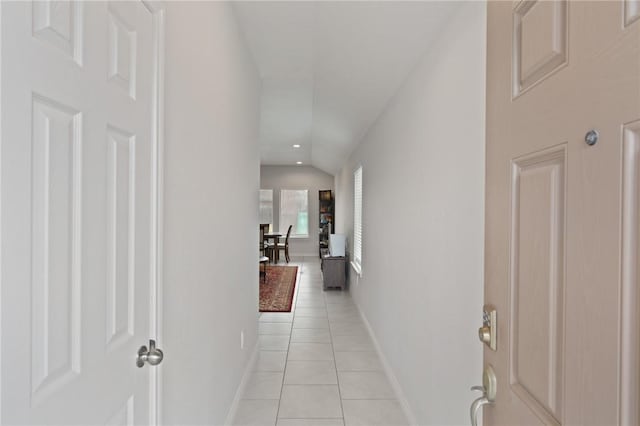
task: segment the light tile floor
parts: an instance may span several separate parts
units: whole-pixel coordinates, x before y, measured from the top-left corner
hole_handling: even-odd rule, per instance
[[[385,374],[370,337],[348,291],[333,290],[323,291],[319,258],[307,257],[295,259],[289,264],[299,266],[293,313],[262,313],[259,322],[259,353],[255,367],[237,411],[234,425],[306,426],[409,425]]]

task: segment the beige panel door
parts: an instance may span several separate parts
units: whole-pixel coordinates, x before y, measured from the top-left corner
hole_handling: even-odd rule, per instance
[[[638,240],[640,173],[640,27],[638,2],[594,2],[526,1],[513,3],[496,1],[488,3],[486,241],[485,302],[496,306],[498,319],[497,351],[485,346],[484,363],[496,369],[497,393],[495,403],[484,407],[484,425],[638,425],[638,374]],[[594,146],[585,143],[585,134],[594,129],[600,135]]]

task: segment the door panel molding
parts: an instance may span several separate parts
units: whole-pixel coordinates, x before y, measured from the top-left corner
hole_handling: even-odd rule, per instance
[[[560,424],[562,416],[564,382],[564,335],[565,251],[566,174],[567,144],[563,144],[515,159],[512,164],[511,254],[510,293],[510,384],[515,393],[542,419],[551,424]]]
[[[135,307],[134,303],[135,291],[135,225],[135,185],[136,181],[135,136],[121,129],[108,125],[107,130],[107,202],[108,215],[107,222],[107,238],[108,242],[107,255],[107,288],[106,301],[107,347],[111,349],[125,342],[134,336]]]
[[[110,418],[107,422],[105,426],[134,426],[134,410],[135,398],[132,394],[126,401]]]
[[[82,66],[83,46],[82,42],[83,36],[82,32],[83,30],[83,5],[81,1],[63,2],[52,2],[36,1],[32,3],[32,18],[33,36],[68,54],[79,66]]]
[[[640,390],[640,277],[639,273],[640,263],[640,120],[623,126],[623,162],[622,175],[623,179],[622,206],[622,228],[621,313],[621,377],[628,380],[620,380],[621,385],[620,414],[621,424],[627,425],[638,424],[640,420],[639,406]]]
[[[34,93],[32,101],[31,167],[31,230],[32,248],[37,247],[43,250],[31,250],[31,366],[32,406],[38,405],[49,396],[55,393],[80,374],[81,366],[81,270],[82,212],[81,181],[82,113],[73,108]]]
[[[513,11],[513,45],[512,59],[513,99],[518,96],[554,73],[568,63],[568,3],[564,1],[534,1],[522,1]]]
[[[625,0],[624,5],[624,26],[627,27],[631,25],[640,19],[640,0]]]
[[[124,18],[120,16],[116,10],[110,5],[108,9],[109,19],[109,55],[108,72],[109,80],[124,90],[132,99],[136,100],[136,51],[138,34],[134,27],[127,24]]]

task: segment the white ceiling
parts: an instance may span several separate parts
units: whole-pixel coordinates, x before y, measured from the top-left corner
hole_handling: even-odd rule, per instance
[[[235,11],[259,70],[262,82],[260,140],[262,165],[295,165],[297,160],[332,174],[336,173],[434,40],[447,19],[457,6],[457,2],[413,1],[363,2],[301,1],[278,2],[272,1],[234,2]],[[302,148],[294,149],[292,144],[300,144]]]

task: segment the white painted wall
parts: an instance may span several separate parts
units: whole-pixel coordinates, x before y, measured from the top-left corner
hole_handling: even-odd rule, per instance
[[[258,264],[257,260],[259,165],[258,129],[259,81],[256,69],[238,30],[229,2],[167,2],[166,67],[166,126],[164,190],[164,315],[162,348],[165,352],[162,389],[164,425],[200,424],[218,425],[223,424],[257,339]],[[245,350],[240,349],[240,332],[245,329]]]
[[[353,236],[353,171],[359,164],[363,165],[364,228],[363,247],[363,275],[359,282],[351,272],[351,290],[359,307],[369,323],[384,355],[400,385],[417,423],[421,425],[468,425],[469,405],[476,395],[469,391],[470,386],[481,383],[481,361],[482,347],[477,338],[483,300],[484,157],[485,59],[485,3],[464,3],[443,30],[439,40],[432,46],[336,178],[338,217],[350,217],[337,221],[337,230]]]
[[[260,184],[262,189],[274,189],[274,229],[286,233],[289,224],[279,224],[280,199],[279,194],[280,189],[307,189],[309,193],[309,238],[290,238],[290,256],[318,256],[319,204],[318,190],[334,190],[334,177],[312,166],[260,166]],[[339,222],[342,218],[336,217]]]

